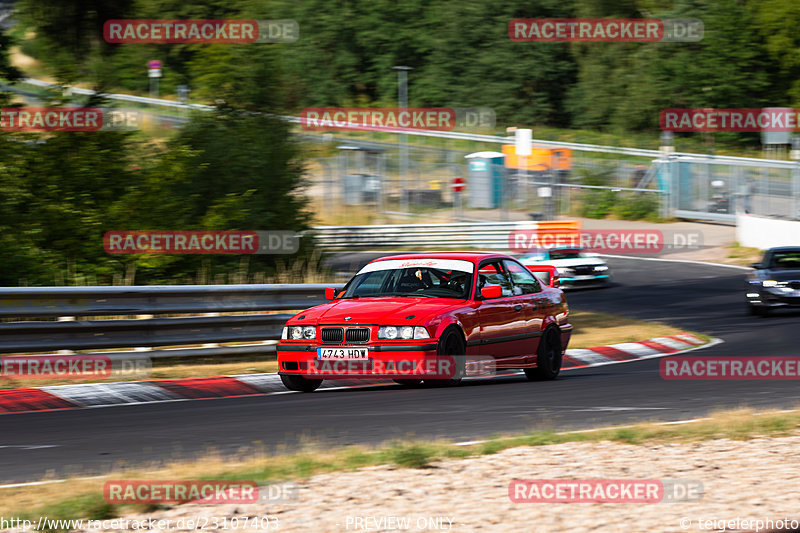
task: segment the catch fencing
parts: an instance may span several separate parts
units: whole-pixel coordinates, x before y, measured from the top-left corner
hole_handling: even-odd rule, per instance
[[[588,188],[593,187],[607,191],[604,201],[612,203],[643,195],[657,198],[660,216],[733,222],[737,211],[779,218],[800,220],[800,161],[709,155],[558,141],[533,140],[534,148],[560,148],[573,152],[568,172],[557,172],[546,164],[538,172],[508,170],[498,208],[464,210],[449,188],[454,178],[464,178],[470,188],[468,167],[463,157],[472,152],[514,143],[514,137],[450,131],[386,129],[378,132],[350,134],[342,131],[336,135],[301,133],[308,141],[340,144],[343,153],[333,157],[317,159],[318,167],[312,172],[309,196],[319,202],[324,213],[333,214],[340,205],[357,206],[359,215],[384,218],[388,215],[407,217],[423,215],[433,219],[442,218],[441,208],[452,206],[455,214],[448,220],[507,220],[527,218],[530,212],[541,213],[547,218],[567,214],[577,214],[581,207],[599,200]],[[213,110],[213,106],[123,94],[101,94],[103,98],[118,102],[181,110]],[[62,90],[75,95],[91,96],[97,93],[88,89],[61,86],[29,78],[22,82],[33,87]],[[189,119],[185,117],[155,113],[158,123],[166,127],[180,126]],[[408,146],[409,160],[402,159],[398,141],[406,136],[416,139]],[[347,153],[361,152],[358,157],[373,159],[372,164],[349,164]],[[605,183],[596,183],[597,173],[609,171],[611,178]],[[286,121],[299,125],[300,117],[283,116]]]

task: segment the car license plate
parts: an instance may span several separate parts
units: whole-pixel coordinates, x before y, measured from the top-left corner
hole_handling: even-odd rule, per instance
[[[585,280],[594,279],[594,276],[592,275],[578,275],[573,278],[576,280]]]
[[[360,348],[341,347],[337,348],[317,348],[317,360],[369,360],[369,350],[366,348]]]

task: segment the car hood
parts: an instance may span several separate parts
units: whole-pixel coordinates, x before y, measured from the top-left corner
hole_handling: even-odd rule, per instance
[[[762,271],[763,279],[772,279],[777,281],[781,281],[800,280],[800,269],[769,269]]]
[[[302,320],[292,319],[291,324],[348,325],[365,324],[394,325],[417,325],[425,318],[433,314],[438,314],[454,306],[461,304],[465,300],[443,298],[405,297],[383,297],[375,298],[340,299],[311,308],[298,316],[305,316]],[[350,320],[344,319],[351,316]]]

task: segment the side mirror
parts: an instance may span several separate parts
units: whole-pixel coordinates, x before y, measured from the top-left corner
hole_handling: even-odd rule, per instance
[[[760,269],[762,268],[761,263],[757,262],[750,264],[750,267],[756,269]]]
[[[486,286],[481,289],[481,296],[485,299],[491,299],[498,298],[502,296],[502,290],[501,286]]]
[[[336,289],[334,288],[326,288],[325,291],[325,297],[327,300],[331,300],[335,299],[336,295]]]

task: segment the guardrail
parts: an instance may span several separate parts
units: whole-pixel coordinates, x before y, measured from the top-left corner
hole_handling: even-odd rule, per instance
[[[509,236],[513,230],[580,230],[580,223],[576,221],[514,221],[509,222],[422,224],[372,225],[350,226],[318,226],[313,228],[317,244],[326,249],[369,249],[431,246],[462,249],[466,247],[489,249],[509,249]]]
[[[149,286],[0,288],[0,317],[21,320],[0,322],[0,353],[16,353],[124,348],[145,348],[213,343],[213,346],[153,350],[137,354],[154,358],[272,352],[274,348],[263,341],[278,341],[284,323],[293,315],[286,313],[262,313],[266,311],[299,310],[324,302],[324,288],[338,285],[306,284],[279,284],[275,285]],[[256,341],[262,343],[248,346],[219,346],[218,343]],[[146,316],[142,318],[86,319],[82,317],[117,316]],[[113,358],[131,356],[131,351],[103,353]],[[165,317],[156,315],[202,313],[197,316]],[[58,317],[58,321],[28,320],[29,318]],[[231,312],[249,312],[248,314],[222,315]]]
[[[215,106],[211,106],[200,104],[191,104],[162,99],[123,94],[105,93],[101,93],[103,98],[114,100],[132,102],[152,105],[186,109],[213,110]],[[99,94],[92,90],[69,86],[64,86],[31,78],[25,78],[20,82],[30,85],[50,89],[63,89],[71,94],[90,96]]]

